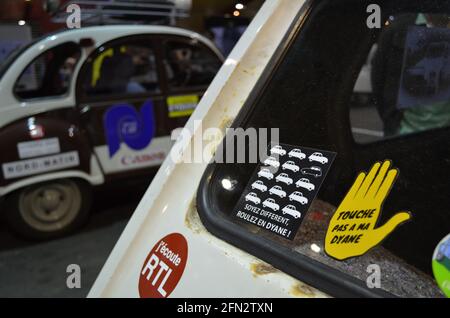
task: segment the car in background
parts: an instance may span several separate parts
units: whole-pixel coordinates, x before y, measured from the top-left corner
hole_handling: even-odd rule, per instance
[[[12,54],[0,67],[0,143],[2,150],[0,157],[0,196],[3,200],[2,214],[12,229],[23,236],[33,239],[49,239],[73,232],[85,222],[89,214],[92,188],[116,181],[122,184],[141,177],[147,181],[165,159],[172,145],[171,135],[173,130],[184,126],[224,61],[223,56],[210,40],[196,33],[183,29],[163,26],[122,25],[90,27],[54,33],[36,40]]]

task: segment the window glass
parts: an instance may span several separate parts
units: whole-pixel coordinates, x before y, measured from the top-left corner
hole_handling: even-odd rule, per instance
[[[216,164],[209,193],[215,209],[224,217],[248,230],[248,235],[270,240],[272,244],[290,248],[295,255],[308,258],[326,265],[346,277],[356,278],[365,289],[370,264],[379,266],[381,277],[380,289],[398,296],[419,297],[439,297],[443,295],[433,279],[431,258],[438,243],[448,234],[450,227],[449,199],[450,183],[450,144],[447,106],[450,99],[447,86],[447,29],[450,7],[448,2],[420,1],[380,1],[382,16],[381,29],[368,28],[367,23],[369,1],[322,1],[317,5],[277,66],[247,112],[240,117],[243,128],[279,128],[279,142],[299,148],[306,147],[338,153],[316,197],[306,215],[293,241],[286,240],[258,227],[232,217],[236,205],[258,165],[252,164]],[[362,170],[368,172],[375,162],[381,162],[390,159],[400,173],[383,206],[376,227],[384,224],[400,211],[411,211],[412,219],[396,228],[389,236],[363,254],[341,261],[329,256],[324,250],[325,235],[333,215]],[[396,30],[396,23],[407,24],[399,34],[387,36]],[[365,144],[354,143],[354,139]]]
[[[182,42],[168,42],[166,45],[166,52],[165,67],[169,82],[169,86],[173,89],[178,89],[202,86],[208,86],[214,78],[222,64],[217,55],[209,49],[203,46],[190,44]]]
[[[148,41],[128,41],[109,47],[101,48],[98,54],[93,58],[89,60],[87,67],[89,71],[84,84],[88,96],[96,96],[126,94],[140,94],[157,92],[160,90],[158,78],[156,59],[152,46],[148,44]]]
[[[63,95],[68,92],[72,78],[73,72],[79,60],[81,52],[79,46],[74,43],[65,43],[47,51],[41,55],[30,64],[25,69],[17,81],[14,88],[14,92],[17,97],[21,99],[27,99],[51,97]]]
[[[362,69],[355,87],[351,106],[350,115],[354,137],[357,142],[364,143],[446,127],[450,126],[450,26],[448,14],[411,13],[392,15],[386,22],[387,24],[379,36],[377,43],[373,45],[366,63]]]

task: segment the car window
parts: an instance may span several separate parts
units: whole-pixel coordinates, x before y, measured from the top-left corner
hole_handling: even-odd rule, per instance
[[[150,40],[145,40],[122,40],[114,44],[101,47],[87,62],[86,67],[88,71],[88,75],[83,79],[86,96],[91,97],[96,97],[108,95],[136,95],[160,92],[160,88],[155,52]]]
[[[169,82],[169,88],[172,90],[176,90],[194,87],[204,87],[209,85],[222,65],[222,63],[218,56],[210,49],[205,46],[198,44],[191,44],[186,42],[176,41],[171,41],[166,43],[165,47],[166,49],[165,61],[164,61],[166,72]]]
[[[55,47],[42,54],[26,67],[16,82],[14,88],[14,94],[20,99],[25,100],[29,99],[51,97],[64,95],[68,92],[72,78],[73,72],[79,60],[81,53],[79,46],[75,43],[69,42]]]
[[[389,138],[418,133],[450,126],[450,26],[447,13],[435,14],[417,12],[408,14],[399,14],[390,16],[378,39],[369,52],[366,62],[362,68],[355,86],[350,109],[350,115],[352,126],[352,131],[356,142],[363,143],[369,143]]]
[[[256,91],[236,120],[240,128],[279,128],[279,143],[297,148],[307,153],[306,158],[295,158],[297,162],[305,162],[303,173],[308,180],[325,179],[315,198],[305,211],[301,211],[304,218],[293,240],[284,239],[265,229],[236,218],[234,212],[249,181],[261,164],[211,164],[199,193],[199,213],[213,221],[204,224],[217,235],[252,253],[301,280],[335,296],[352,295],[391,295],[410,297],[439,297],[444,296],[433,278],[431,257],[438,243],[447,235],[450,228],[449,198],[450,150],[450,130],[444,122],[447,115],[445,108],[448,102],[446,51],[448,46],[447,33],[450,10],[449,2],[421,1],[379,1],[381,12],[380,28],[369,28],[367,8],[371,1],[342,0],[338,1],[314,1],[312,10],[299,32],[292,30],[293,40],[287,44],[282,59],[269,66],[259,85],[264,90]],[[403,211],[410,211],[410,220],[397,225],[391,233],[365,251],[347,258],[338,259],[325,252],[326,236],[335,214],[349,191],[354,188],[360,174],[383,162],[392,164],[398,174],[383,205],[377,226],[383,225]],[[379,59],[386,64],[383,75],[373,83],[385,87],[380,91],[386,103],[382,104],[372,95],[364,97],[364,105],[355,105],[358,76],[372,54],[372,68]],[[380,113],[389,110],[398,110],[401,103],[402,115],[391,127],[396,138],[388,138]],[[306,152],[304,148],[336,153],[336,159],[331,163],[313,161],[309,156],[317,151]],[[368,287],[369,271],[372,265],[379,269],[382,283],[377,287]],[[408,25],[401,34],[384,43],[386,34],[395,28],[398,21]],[[410,75],[413,89],[405,92],[398,84]],[[235,186],[232,190],[221,187],[222,179],[230,179]],[[370,139],[357,139],[365,130],[376,131],[376,136],[369,135]],[[327,164],[332,165],[326,175],[323,167]],[[411,127],[423,124],[422,128],[411,131]],[[306,189],[303,194],[309,195],[310,189]],[[441,26],[435,31],[437,20]],[[386,52],[377,56],[380,49]],[[415,122],[405,122],[414,117]],[[289,148],[288,154],[295,153]]]

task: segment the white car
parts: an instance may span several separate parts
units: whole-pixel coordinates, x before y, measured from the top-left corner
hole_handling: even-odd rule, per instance
[[[264,168],[262,169],[258,172],[258,177],[262,178],[266,178],[267,180],[271,180],[275,177],[274,176],[270,171],[269,169]]]
[[[301,160],[304,160],[306,158],[306,154],[305,154],[299,149],[293,149],[293,150],[289,152],[288,157],[291,158],[297,158]]]
[[[278,160],[273,157],[268,157],[264,162],[265,165],[271,166],[277,168],[281,167],[280,166],[280,164]]]
[[[296,219],[297,219],[301,218],[301,214],[300,212],[296,210],[295,206],[291,205],[288,205],[282,209],[283,214],[287,214],[292,216]]]
[[[322,164],[324,164],[328,163],[328,158],[324,157],[322,153],[321,153],[315,152],[317,153],[314,153],[308,158],[310,162],[318,162]]]
[[[310,180],[306,178],[302,178],[296,182],[296,185],[299,189],[300,187],[309,190],[307,191],[311,191],[315,190],[315,186]]]
[[[285,198],[287,195],[287,193],[279,186],[273,186],[269,191],[270,194],[279,196],[281,198]]]
[[[258,180],[259,181],[255,181],[251,186],[251,187],[253,190],[256,189],[261,191],[262,192],[266,192],[268,190],[267,186],[265,186],[263,182]]]
[[[287,154],[286,150],[284,150],[281,146],[277,145],[278,146],[274,146],[270,151],[271,154],[277,154],[281,156],[283,156]]]
[[[275,201],[275,200],[270,198],[266,200],[262,204],[264,208],[267,207],[273,210],[274,211],[279,211],[280,207]]]
[[[289,177],[286,173],[282,173],[276,177],[276,182],[281,182],[287,184],[285,185],[289,185],[293,184],[294,180]]]
[[[306,197],[305,198],[301,192],[294,192],[289,196],[289,200],[291,201],[295,201],[301,203],[299,204],[306,205],[308,203],[308,199]]]
[[[221,53],[210,40],[196,33],[178,28],[153,25],[126,25],[122,24],[88,27],[59,31],[32,41],[25,45],[28,26],[24,25],[12,33],[2,25],[0,56],[7,52],[9,58],[0,61],[0,141],[2,153],[0,157],[0,201],[4,202],[1,213],[14,231],[29,239],[46,240],[66,235],[82,227],[91,210],[91,189],[111,183],[113,179],[122,180],[118,184],[126,185],[128,180],[135,180],[135,173],[153,175],[156,167],[161,165],[172,146],[170,141],[173,129],[182,129],[224,60]],[[179,76],[176,63],[165,63],[180,52],[202,56],[203,69],[195,72],[202,84],[196,88],[189,84],[180,96],[171,91],[179,88],[176,82],[201,62],[190,61],[187,70]],[[168,108],[168,116],[158,116],[158,110]],[[33,1],[36,5],[45,1]],[[37,194],[53,194],[39,197]],[[9,50],[18,45],[14,52]],[[105,3],[113,1],[96,1]]]
[[[282,165],[282,169],[285,170],[289,170],[294,172],[298,172],[300,169],[300,167],[296,165],[295,164],[293,161],[288,161]]]
[[[258,197],[256,193],[252,192],[248,194],[247,194],[245,198],[245,201],[249,201],[254,203],[255,204],[259,204],[261,203],[261,199]]]

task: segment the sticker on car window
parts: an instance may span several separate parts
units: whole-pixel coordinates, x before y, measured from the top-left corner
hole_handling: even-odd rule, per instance
[[[383,205],[393,186],[399,173],[398,169],[391,169],[391,161],[386,161],[383,163],[377,162],[372,168],[368,174],[361,172],[344,199],[335,212],[328,227],[325,242],[325,252],[330,256],[338,260],[343,260],[354,257],[363,255],[371,249],[379,244],[401,224],[409,220],[412,215],[408,212],[400,212],[396,214],[385,224],[376,228],[377,222],[380,217]]]
[[[289,240],[293,240],[309,208],[316,196],[336,156],[336,153],[322,150],[280,144],[269,147],[269,154],[258,166],[234,210],[233,215],[238,219],[257,226]]]
[[[183,96],[171,96],[167,98],[167,102],[169,114],[169,118],[173,118],[186,117],[192,115],[199,102],[199,97],[196,95],[187,95]]]
[[[434,275],[437,282],[439,286],[446,296],[450,298],[450,233],[439,243],[433,255],[432,266]]]

